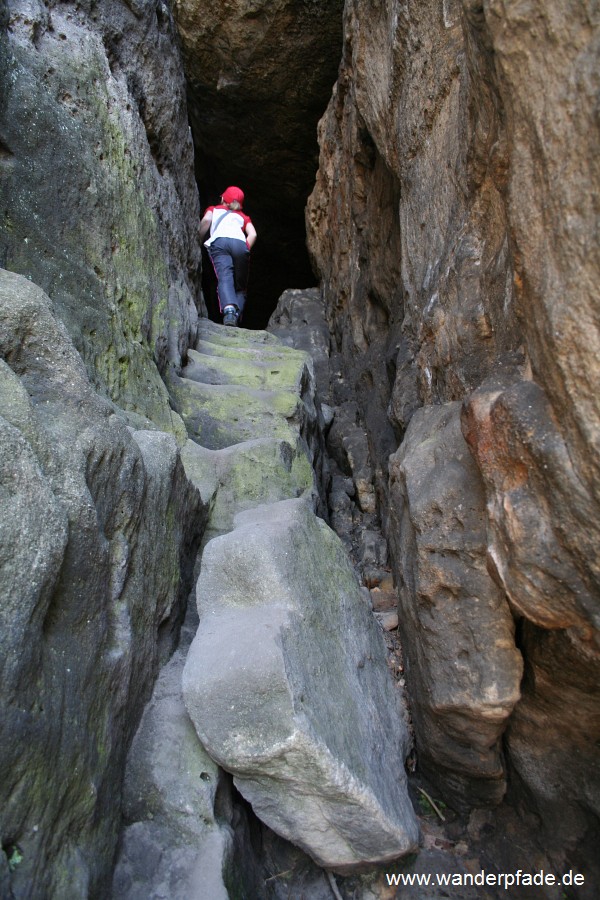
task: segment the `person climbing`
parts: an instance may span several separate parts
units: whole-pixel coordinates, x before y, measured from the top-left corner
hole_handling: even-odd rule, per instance
[[[237,326],[240,322],[246,300],[246,296],[249,268],[250,251],[258,236],[249,216],[242,211],[245,193],[239,188],[231,185],[221,195],[221,204],[207,208],[200,223],[200,237],[202,241],[210,229],[210,236],[205,245],[211,258],[217,279],[217,291],[220,311],[223,315],[223,325]]]

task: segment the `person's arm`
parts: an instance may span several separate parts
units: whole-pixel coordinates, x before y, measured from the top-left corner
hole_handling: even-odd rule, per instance
[[[247,238],[247,245],[250,250],[257,239],[257,233],[253,225],[249,222],[246,226],[245,231]]]
[[[209,230],[212,220],[213,215],[212,211],[207,211],[202,219],[200,223],[199,230],[199,234],[201,243],[204,239]]]

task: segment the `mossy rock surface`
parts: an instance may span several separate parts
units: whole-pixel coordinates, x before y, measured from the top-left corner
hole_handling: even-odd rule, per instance
[[[283,344],[271,344],[267,345],[251,344],[247,346],[229,345],[219,342],[214,342],[210,340],[201,339],[196,342],[195,351],[204,356],[215,356],[229,358],[236,358],[256,359],[264,363],[268,361],[278,361],[292,354],[301,355],[308,364],[313,364],[310,356],[304,352],[288,347]]]
[[[169,386],[173,404],[185,422],[190,439],[182,454],[187,474],[211,508],[210,522],[204,541],[232,529],[234,513],[262,504],[303,495],[317,497],[317,491],[307,440],[306,425],[315,419],[314,399],[314,380],[310,356],[287,346],[268,333],[229,328],[203,320],[199,324],[200,350],[188,351],[188,363],[179,377],[173,370],[169,373]]]
[[[316,494],[313,471],[301,440],[294,446],[283,440],[266,438],[238,444],[221,450],[209,450],[189,441],[181,454],[187,476],[199,490],[203,499],[211,504],[209,524],[204,537],[204,543],[218,534],[226,533],[233,528],[233,520],[236,513],[262,504],[284,499]]]
[[[2,166],[3,200],[0,257],[3,267],[28,278],[45,290],[82,358],[94,389],[127,412],[151,420],[155,427],[178,435],[183,426],[170,415],[168,395],[160,375],[169,362],[179,363],[196,335],[200,246],[193,225],[200,210],[193,175],[193,151],[184,101],[185,85],[176,47],[165,40],[154,8],[149,4],[101,3],[92,17],[75,14],[67,3],[52,8],[52,25],[45,5],[18,0],[11,7],[11,29],[0,32],[0,130],[9,161]],[[112,43],[105,36],[115,33],[120,39]],[[158,72],[162,91],[156,90]]]
[[[178,411],[185,423],[190,437],[202,446],[217,450],[245,441],[257,439],[267,435],[295,444],[297,429],[289,422],[300,414],[301,399],[296,393],[278,391],[261,391],[241,385],[220,385],[202,384],[172,375],[170,381],[171,395]]]
[[[304,354],[293,354],[281,353],[277,357],[264,360],[261,356],[249,357],[238,354],[234,357],[210,356],[194,351],[188,351],[188,363],[182,374],[188,379],[209,384],[238,384],[262,390],[279,390],[300,391],[303,373],[306,365]]]
[[[279,348],[283,346],[278,337],[268,332],[241,328],[233,328],[214,323],[207,319],[201,319],[198,328],[198,340],[222,345],[229,348],[238,347],[245,349],[249,347],[254,347],[258,349],[265,347],[274,348]]]
[[[2,603],[0,607],[0,717],[6,737],[0,746],[0,826],[13,866],[7,883],[0,869],[0,896],[75,898],[105,896],[122,813],[118,785],[127,748],[162,657],[170,655],[178,630],[207,513],[184,472],[173,436],[156,430],[131,432],[92,386],[81,358],[46,294],[26,278],[0,269],[0,495]]]
[[[202,319],[199,325],[201,351],[188,351],[188,364],[179,375],[173,369],[166,375],[173,406],[185,422],[189,437],[205,448],[217,450],[239,443],[270,437],[296,445],[299,431],[316,418],[314,406],[314,375],[311,359],[306,353],[287,347],[277,338],[267,333],[225,327]]]

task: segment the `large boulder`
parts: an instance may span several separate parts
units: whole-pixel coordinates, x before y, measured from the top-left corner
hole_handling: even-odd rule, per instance
[[[513,620],[504,593],[487,572],[484,487],[461,431],[460,402],[419,410],[414,414],[402,446],[390,460],[391,542],[399,588],[399,619],[420,767],[455,806],[497,804],[507,790],[501,739],[511,713],[519,698],[523,661],[515,645]]]
[[[49,297],[24,277],[1,271],[0,280],[0,391],[2,395],[0,489],[0,576],[2,584],[0,674],[4,688],[0,700],[0,831],[3,863],[10,868],[6,896],[46,896],[79,898],[106,893],[120,821],[120,788],[127,749],[160,663],[174,648],[206,513],[198,493],[185,476],[174,437],[157,431],[131,432],[108,403],[96,394],[63,324],[54,317]]]
[[[183,680],[185,702],[200,739],[212,758],[234,775],[234,783],[264,823],[308,852],[320,865],[342,871],[395,858],[416,850],[419,832],[407,792],[403,763],[408,750],[408,735],[398,692],[387,669],[383,640],[338,538],[313,512],[305,500],[287,500],[238,514],[233,532],[212,540],[205,548],[197,590],[200,624],[185,666]]]

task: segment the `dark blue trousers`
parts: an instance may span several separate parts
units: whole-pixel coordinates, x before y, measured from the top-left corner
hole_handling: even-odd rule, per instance
[[[244,241],[231,238],[218,238],[207,248],[219,283],[217,289],[220,309],[221,313],[226,306],[233,305],[237,306],[241,315],[245,304],[249,269],[250,251]]]

